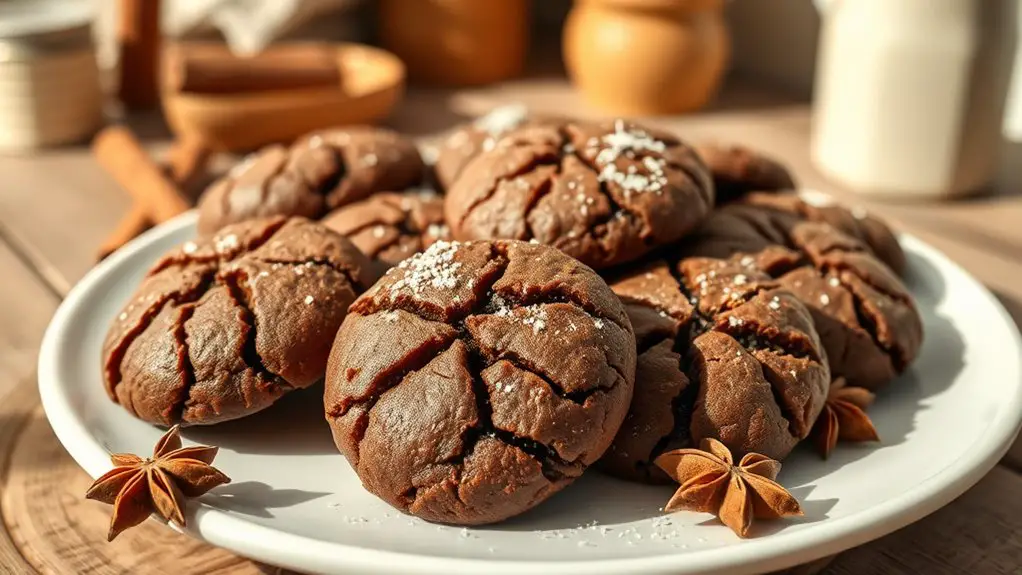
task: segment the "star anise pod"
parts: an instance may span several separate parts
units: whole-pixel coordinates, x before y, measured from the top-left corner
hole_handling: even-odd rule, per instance
[[[844,378],[838,378],[833,381],[823,410],[816,421],[812,432],[817,449],[823,457],[827,458],[839,440],[852,442],[879,441],[878,433],[865,411],[874,401],[875,395],[866,389],[858,387],[846,387]]]
[[[219,451],[217,447],[205,446],[182,447],[178,426],[174,425],[157,443],[151,458],[144,459],[134,454],[111,454],[111,461],[116,467],[97,479],[86,492],[86,498],[114,505],[108,536],[110,542],[124,530],[142,523],[154,511],[168,521],[173,521],[182,526],[186,524],[182,511],[183,498],[202,495],[214,487],[231,482],[230,478],[210,465]]]
[[[780,462],[752,452],[744,456],[738,465],[734,465],[731,453],[726,446],[716,439],[708,438],[701,441],[701,449],[678,449],[661,454],[654,463],[681,485],[665,507],[665,511],[684,510],[714,514],[738,536],[746,537],[754,519],[774,519],[789,516],[799,516],[803,513],[796,498],[774,481],[781,468]]]

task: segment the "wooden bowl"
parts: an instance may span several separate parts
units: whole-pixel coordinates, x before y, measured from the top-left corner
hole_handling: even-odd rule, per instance
[[[167,123],[176,136],[183,139],[200,139],[213,149],[235,151],[250,150],[270,143],[290,141],[312,130],[340,125],[373,123],[387,116],[403,95],[406,75],[404,64],[390,52],[365,45],[344,43],[336,45],[336,54],[343,82],[335,87],[294,89],[245,93],[221,94],[181,92],[163,88],[162,103]]]

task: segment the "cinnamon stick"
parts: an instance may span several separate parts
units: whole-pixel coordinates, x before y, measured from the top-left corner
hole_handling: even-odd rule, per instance
[[[149,218],[145,210],[137,204],[133,204],[130,209],[121,219],[109,235],[100,246],[97,251],[97,261],[101,261],[128,242],[147,230],[150,226]]]
[[[222,44],[189,42],[176,44],[168,49],[164,65],[166,86],[172,91],[217,94],[270,91],[322,87],[339,87],[342,80],[336,49],[325,44],[311,43],[277,44],[254,56],[242,57],[234,55]]]
[[[159,20],[160,8],[160,0],[120,0],[119,5],[119,25],[117,33],[119,56],[119,80],[118,97],[127,108],[146,108],[154,106],[158,101],[158,79],[160,40],[161,36]]]
[[[191,139],[183,141],[175,141],[168,154],[168,165],[166,171],[174,182],[180,189],[185,190],[195,187],[205,174],[205,169],[211,150],[199,140]],[[147,230],[152,224],[145,209],[135,201],[97,250],[97,261],[101,261],[128,242]]]
[[[165,177],[162,171],[144,150],[134,135],[128,128],[121,126],[110,126],[101,131],[93,140],[92,151],[97,161],[132,197],[153,223],[162,223],[188,210],[191,206],[174,184]]]
[[[207,162],[212,151],[205,143],[198,139],[175,140],[168,154],[168,169],[170,177],[179,189],[187,193],[195,187],[203,179]]]

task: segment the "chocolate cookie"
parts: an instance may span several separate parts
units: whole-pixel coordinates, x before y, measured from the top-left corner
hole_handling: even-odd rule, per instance
[[[483,152],[492,150],[500,139],[507,133],[522,126],[535,125],[556,121],[553,116],[530,114],[526,107],[519,105],[508,105],[496,109],[472,122],[457,128],[444,138],[437,148],[434,166],[434,177],[440,190],[448,190],[470,161]]]
[[[518,128],[505,136],[492,151],[482,153],[467,166],[445,198],[445,216],[456,240],[505,238],[524,240],[534,239],[557,248],[597,269],[635,260],[654,248],[680,239],[702,222],[713,204],[713,188],[708,171],[691,148],[673,136],[619,120],[609,124],[569,123]]]
[[[427,188],[397,193],[378,193],[365,200],[337,209],[326,216],[321,223],[347,237],[365,254],[379,263],[386,269],[427,248],[436,241],[449,239],[449,230],[443,219],[443,198]]]
[[[796,186],[794,179],[785,166],[774,159],[746,147],[737,145],[722,145],[714,143],[703,143],[696,146],[697,152],[709,168],[715,185],[717,202],[719,204],[733,200],[753,191],[793,190]]]
[[[103,347],[103,375],[108,396],[138,418],[158,425],[185,424],[209,424],[239,418],[264,409],[289,390],[311,386],[323,377],[330,346],[351,302],[374,278],[367,276],[368,260],[344,238],[322,226],[301,218],[257,219],[227,227],[210,239],[187,243],[166,255],[151,269],[134,296],[112,324]]]
[[[404,189],[420,182],[424,172],[424,165],[417,149],[410,140],[392,131],[376,128],[356,127],[315,132],[288,147],[272,145],[255,152],[207,189],[198,202],[200,234],[210,234],[229,224],[260,217],[275,216],[301,216],[316,220],[332,209],[363,199],[378,191]]]
[[[689,254],[720,257],[742,252],[754,259],[757,265],[798,296],[812,312],[816,327],[827,354],[832,376],[846,378],[848,385],[876,389],[904,371],[916,357],[922,342],[922,323],[912,297],[900,279],[861,242],[826,223],[806,221],[799,214],[736,202],[718,209],[684,249]]]
[[[366,489],[401,510],[430,521],[466,525],[495,523],[530,509],[571,482],[604,453],[625,416],[634,384],[635,338],[620,301],[591,269],[547,246],[512,241],[440,242],[396,266],[354,303],[337,336],[327,367],[325,409],[336,445],[357,472]]]
[[[648,482],[665,482],[668,477],[652,464],[656,457],[667,450],[697,445],[704,438],[720,439],[737,457],[754,451],[780,461],[809,433],[824,404],[831,375],[808,309],[789,291],[754,266],[752,258],[724,260],[692,257],[678,262],[656,261],[629,271],[611,282],[612,289],[622,299],[635,331],[638,348],[635,389],[629,412],[613,443],[600,462],[601,469],[625,479]]]
[[[900,276],[904,275],[907,263],[905,254],[892,230],[880,219],[859,208],[849,209],[835,203],[809,203],[795,194],[781,194],[749,193],[738,202],[748,205],[776,210],[798,215],[804,220],[828,223],[842,232],[860,241],[893,271]]]

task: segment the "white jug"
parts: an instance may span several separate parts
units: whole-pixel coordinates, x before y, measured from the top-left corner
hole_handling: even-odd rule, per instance
[[[812,159],[827,177],[860,192],[910,198],[945,198],[976,192],[990,183],[997,169],[1002,122],[1014,45],[1017,3],[1012,0],[816,0],[823,17],[815,83],[812,143]]]

